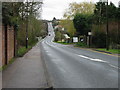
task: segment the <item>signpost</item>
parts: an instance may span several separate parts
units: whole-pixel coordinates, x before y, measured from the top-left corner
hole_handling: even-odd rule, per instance
[[[92,40],[92,32],[88,32],[89,38],[89,48],[91,46]]]
[[[78,42],[78,37],[73,37],[73,42],[76,42],[74,43]]]

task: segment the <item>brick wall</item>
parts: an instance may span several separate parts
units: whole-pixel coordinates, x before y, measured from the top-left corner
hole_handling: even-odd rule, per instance
[[[2,66],[2,27],[0,27],[0,66]]]
[[[14,31],[13,27],[8,26],[7,29],[7,58],[8,62],[7,60],[8,63],[14,56]],[[0,27],[3,29],[1,30],[0,31],[0,64],[2,61],[2,65],[6,64],[5,63],[5,31],[4,26]]]
[[[5,61],[5,33],[3,25],[2,27],[2,65],[4,65]]]
[[[8,26],[7,34],[8,38],[7,37],[8,43],[7,47],[8,51],[7,50],[8,54],[8,58],[7,56],[8,59],[8,63],[10,60],[11,59],[14,57],[14,31],[13,27],[10,27]]]

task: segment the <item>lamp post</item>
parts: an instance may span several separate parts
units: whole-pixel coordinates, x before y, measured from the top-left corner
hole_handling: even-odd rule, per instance
[[[62,41],[62,37],[64,29],[65,28],[61,28],[60,33],[61,31],[61,43]]]
[[[27,9],[26,22],[26,48],[28,48],[28,0],[27,1]]]
[[[92,43],[92,32],[88,32],[89,38],[89,47],[91,47]]]

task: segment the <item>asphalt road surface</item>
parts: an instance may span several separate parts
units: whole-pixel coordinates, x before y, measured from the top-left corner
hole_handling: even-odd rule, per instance
[[[88,50],[77,48],[70,45],[64,45],[56,43],[53,42],[54,38],[54,31],[51,23],[48,23],[48,32],[50,35],[49,37],[49,35],[43,40],[41,44],[43,50],[42,51],[43,57],[47,66],[48,71],[54,88],[118,88],[118,66],[118,57],[100,53]]]

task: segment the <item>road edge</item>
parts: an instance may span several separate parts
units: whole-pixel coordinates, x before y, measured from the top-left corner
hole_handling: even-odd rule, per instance
[[[108,55],[118,57],[120,57],[120,55],[119,54],[115,54],[105,51],[103,51],[91,48],[85,48],[77,47],[73,46],[73,47],[81,49],[90,51],[95,52],[96,52]]]
[[[42,52],[43,51],[40,51],[41,55],[41,58],[43,66],[46,79],[47,85],[46,89],[53,90],[53,86],[51,81],[49,73],[47,69],[47,68],[44,57]],[[41,50],[42,50],[43,46],[42,48],[41,42],[45,39],[43,39],[39,42],[40,48],[40,50]]]

